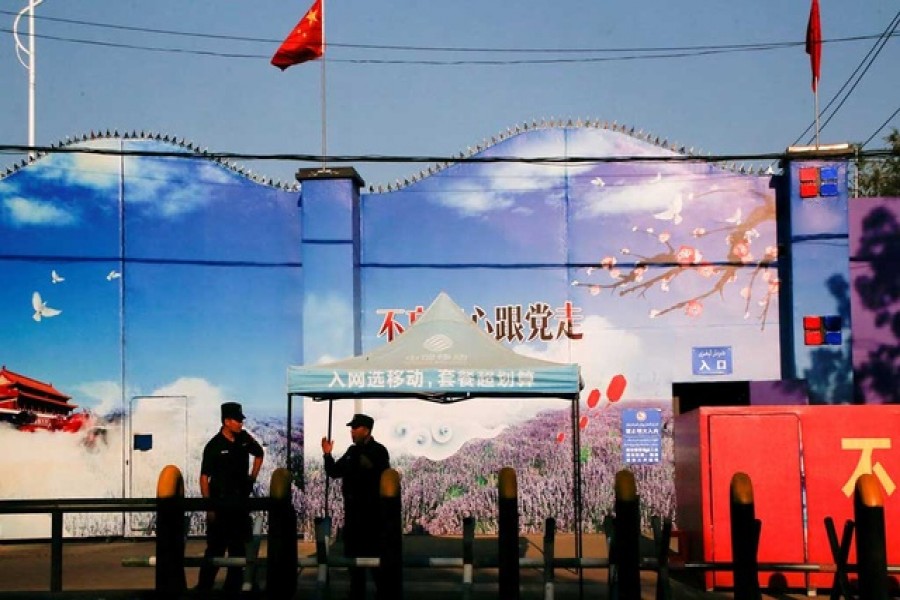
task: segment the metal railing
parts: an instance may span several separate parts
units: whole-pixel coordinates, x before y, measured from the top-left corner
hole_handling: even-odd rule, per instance
[[[267,566],[266,596],[291,598],[296,590],[298,568],[317,568],[317,596],[327,593],[331,568],[365,567],[382,569],[381,581],[398,597],[402,596],[404,568],[461,568],[462,575],[460,591],[464,600],[472,597],[474,568],[498,568],[500,595],[511,600],[519,598],[521,568],[543,569],[544,599],[554,598],[555,569],[578,570],[580,580],[581,569],[607,569],[610,592],[613,597],[641,597],[639,571],[656,571],[656,599],[664,600],[672,598],[669,574],[674,571],[731,571],[734,575],[736,600],[760,599],[759,572],[834,573],[831,598],[853,598],[847,574],[857,573],[861,598],[883,600],[889,598],[888,575],[900,573],[900,567],[887,564],[883,502],[878,481],[871,474],[859,477],[854,498],[854,521],[846,521],[840,540],[831,518],[825,519],[834,564],[758,562],[758,544],[762,523],[755,518],[752,485],[746,474],[736,474],[731,485],[732,562],[674,560],[670,552],[671,520],[653,517],[653,556],[641,556],[639,498],[632,473],[619,471],[615,485],[615,516],[604,521],[609,557],[555,557],[555,519],[546,519],[542,558],[519,557],[518,497],[514,470],[504,468],[499,475],[497,558],[474,557],[475,519],[468,518],[463,521],[462,557],[403,556],[399,473],[389,468],[382,480],[382,548],[380,557],[330,556],[331,519],[316,519],[316,556],[301,558],[297,557],[296,514],[290,500],[290,474],[283,468],[273,474],[272,497],[243,500],[241,506],[249,511],[267,511],[270,520],[268,557],[264,558],[205,558],[184,556],[184,517],[187,512],[215,509],[223,503],[200,498],[184,498],[179,473],[167,473],[168,489],[161,483],[158,498],[116,499],[26,500],[0,500],[0,514],[47,514],[51,515],[50,592],[63,591],[63,515],[70,513],[124,512],[155,512],[157,516],[156,556],[123,559],[122,566],[143,566],[156,568],[156,592],[181,592],[184,588],[184,567],[205,564],[244,567],[262,564]],[[855,533],[858,564],[847,561]]]

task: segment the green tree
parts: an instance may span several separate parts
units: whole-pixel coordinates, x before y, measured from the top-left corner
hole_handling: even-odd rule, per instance
[[[900,196],[900,132],[897,128],[893,128],[892,132],[883,139],[888,142],[892,151],[892,155],[886,158],[870,159],[860,159],[859,164],[859,195],[867,197],[895,197]]]

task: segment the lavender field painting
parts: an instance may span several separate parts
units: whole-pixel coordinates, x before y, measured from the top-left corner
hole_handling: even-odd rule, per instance
[[[468,441],[453,457],[438,461],[407,455],[392,457],[392,466],[401,473],[403,532],[423,531],[433,535],[460,534],[465,516],[476,519],[476,533],[497,534],[497,474],[502,467],[514,467],[517,475],[521,532],[526,533],[542,532],[546,518],[555,517],[559,531],[574,531],[570,410],[545,411],[529,421],[511,427],[494,439]],[[583,483],[583,531],[600,532],[604,517],[613,510],[615,473],[627,466],[622,461],[619,406],[608,406],[601,411],[593,412],[581,432],[581,463]],[[673,449],[669,424],[664,435],[662,461],[655,465],[635,465],[628,467],[634,474],[640,496],[642,521],[647,527],[651,516],[674,517]],[[305,490],[295,490],[295,503],[301,511],[301,535],[308,539],[314,537],[313,518],[325,515],[325,484],[321,460],[307,460],[305,466]],[[335,527],[341,527],[343,520],[339,483],[331,482],[327,505]],[[667,407],[663,409],[664,423],[671,423],[671,412]],[[628,403],[632,409],[642,403]]]

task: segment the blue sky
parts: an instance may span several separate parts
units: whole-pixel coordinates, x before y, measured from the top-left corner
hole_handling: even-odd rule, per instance
[[[327,153],[335,155],[454,155],[518,123],[549,117],[593,118],[627,124],[712,154],[779,152],[794,141],[814,118],[809,61],[802,47],[665,59],[539,64],[476,65],[370,64],[350,60],[506,60],[602,57],[609,54],[470,53],[349,48],[346,44],[437,48],[596,49],[666,48],[803,41],[809,10],[808,0],[725,3],[653,0],[637,3],[521,0],[515,4],[466,0],[450,3],[424,3],[407,0],[359,3],[326,0],[326,39],[334,45],[326,51]],[[63,38],[259,57],[242,58],[127,49],[49,39],[37,39],[36,143],[46,145],[93,130],[143,130],[177,135],[213,151],[317,154],[322,151],[321,68],[316,62],[279,72],[267,59],[312,2],[263,0],[237,2],[160,0],[151,4],[113,0],[47,0],[37,8],[38,16],[127,27],[263,39],[257,42],[164,35],[37,19],[37,33]],[[896,66],[900,60],[900,38],[890,40],[842,108],[823,131],[822,142],[864,141],[897,109]],[[15,13],[26,4],[22,1],[5,3],[0,14],[5,43],[0,46],[0,77],[5,83],[0,100],[0,143],[27,143],[27,72],[16,60],[11,30]],[[881,34],[898,10],[895,1],[820,0],[824,39]],[[875,39],[827,44],[823,51],[820,102],[824,109],[875,43]],[[355,166],[368,184],[384,184],[409,175],[426,165],[360,163]],[[246,163],[257,173],[290,183],[297,168],[316,165],[289,162]],[[0,165],[12,164],[16,156],[0,156]],[[879,147],[886,128],[870,146]]]

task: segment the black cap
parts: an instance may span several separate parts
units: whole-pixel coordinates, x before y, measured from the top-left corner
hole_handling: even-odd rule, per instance
[[[354,427],[359,426],[363,426],[371,430],[374,426],[374,422],[373,418],[365,414],[357,413],[353,417],[351,421],[347,423],[347,426]]]
[[[233,419],[238,421],[242,421],[246,418],[243,413],[241,404],[236,402],[226,402],[221,405],[221,419],[223,420],[227,418]]]

